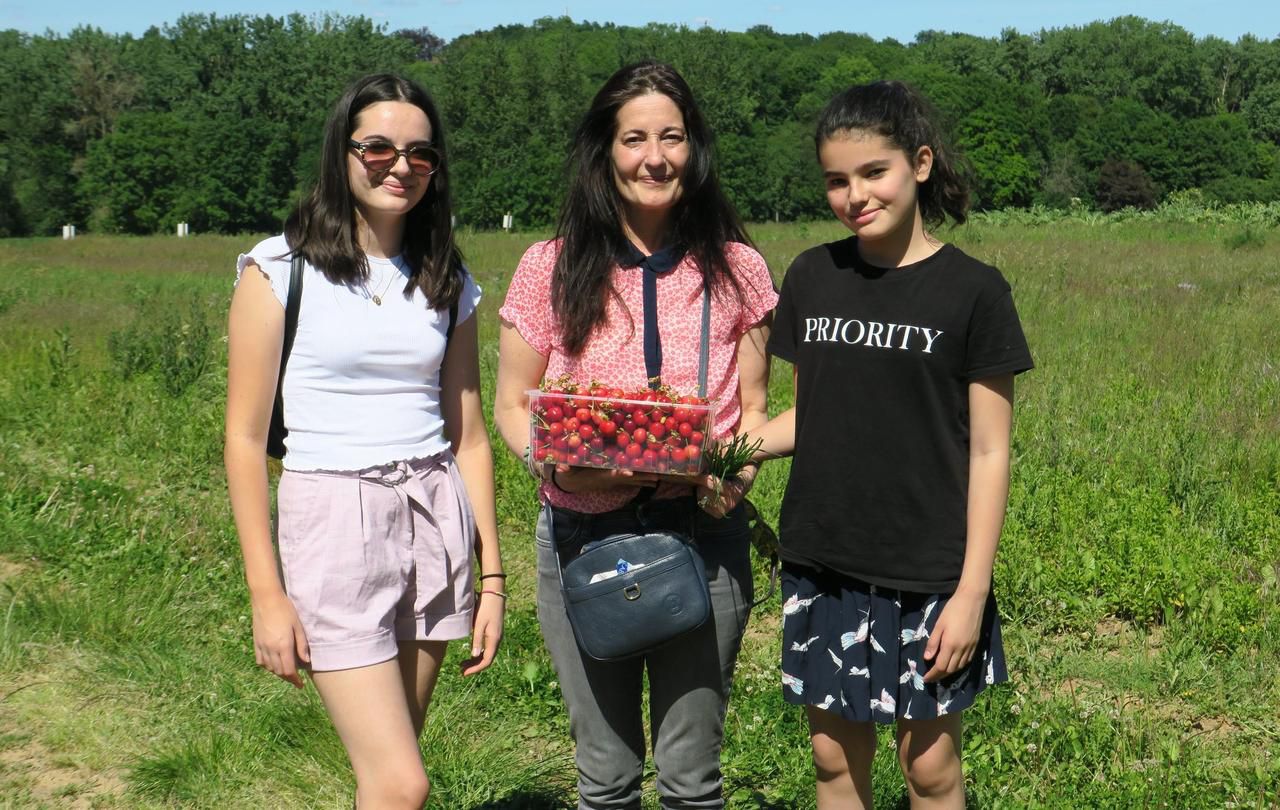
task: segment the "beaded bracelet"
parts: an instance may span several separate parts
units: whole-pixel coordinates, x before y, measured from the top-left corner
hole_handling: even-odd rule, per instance
[[[493,594],[498,596],[505,600],[508,598],[506,593],[501,591],[490,589],[483,589],[477,592],[478,595],[487,594]]]

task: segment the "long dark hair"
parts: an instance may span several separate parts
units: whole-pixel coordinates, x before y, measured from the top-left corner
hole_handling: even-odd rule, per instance
[[[356,116],[370,105],[385,101],[407,102],[421,109],[429,119],[434,147],[440,152],[441,161],[424,196],[407,214],[401,250],[411,272],[404,293],[408,298],[414,289],[420,289],[433,308],[443,309],[457,302],[463,287],[461,254],[454,241],[448,178],[448,164],[442,121],[431,98],[419,84],[387,73],[364,76],[350,85],[336,104],[326,124],[318,178],[314,186],[287,219],[284,232],[292,253],[300,254],[334,284],[356,284],[368,279],[369,270],[366,255],[357,242],[357,212],[350,189],[348,167],[349,138],[356,128]]]
[[[569,355],[580,353],[595,329],[605,321],[608,296],[618,297],[612,285],[612,272],[619,256],[625,255],[629,244],[622,225],[624,206],[614,181],[611,147],[616,134],[618,110],[631,99],[656,92],[669,98],[681,110],[690,154],[681,179],[683,191],[671,213],[667,244],[691,254],[710,289],[720,295],[729,290],[741,300],[743,292],[725,257],[726,242],[750,243],[736,213],[722,191],[714,168],[712,136],[687,83],[673,67],[652,60],[621,67],[599,90],[577,128],[568,160],[569,186],[556,231],[562,246],[552,275],[551,298],[564,349]]]
[[[970,199],[970,184],[967,167],[962,158],[947,142],[938,123],[939,115],[925,97],[907,84],[896,81],[882,81],[850,87],[838,94],[827,104],[820,117],[815,137],[815,146],[819,150],[826,141],[852,133],[866,132],[880,135],[905,153],[913,167],[919,147],[928,145],[934,156],[929,178],[919,186],[917,199],[923,221],[930,225],[941,225],[949,215],[958,225],[966,220]]]

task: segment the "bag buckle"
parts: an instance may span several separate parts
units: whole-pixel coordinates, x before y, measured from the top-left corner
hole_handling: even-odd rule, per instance
[[[634,601],[641,597],[641,590],[638,583],[632,583],[624,589],[623,594],[628,601]]]

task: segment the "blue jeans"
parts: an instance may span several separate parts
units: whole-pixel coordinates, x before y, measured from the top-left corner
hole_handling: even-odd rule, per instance
[[[580,810],[639,810],[646,745],[641,708],[644,675],[647,671],[650,693],[650,719],[657,787],[663,809],[682,810],[724,807],[720,761],[725,715],[735,662],[750,609],[752,591],[747,524],[741,505],[724,519],[714,519],[695,507],[691,498],[655,501],[593,516],[553,507],[555,547],[566,562],[587,542],[612,534],[646,527],[688,530],[692,522],[697,547],[705,563],[712,606],[712,617],[701,627],[645,655],[620,661],[601,662],[584,655],[577,646],[563,604],[545,507],[536,527],[538,559],[538,615],[545,643],[553,661],[570,718],[570,731],[576,745]]]

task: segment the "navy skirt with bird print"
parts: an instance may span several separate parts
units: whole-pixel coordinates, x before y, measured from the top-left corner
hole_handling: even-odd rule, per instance
[[[966,710],[985,687],[1008,680],[994,595],[987,596],[977,647],[969,666],[934,684],[923,681],[931,666],[922,656],[938,618],[950,595],[917,593],[886,588],[839,575],[823,574],[798,566],[784,565],[782,579],[783,619],[782,683],[786,702],[813,706],[836,713],[852,722],[892,723],[899,719],[929,719]]]

